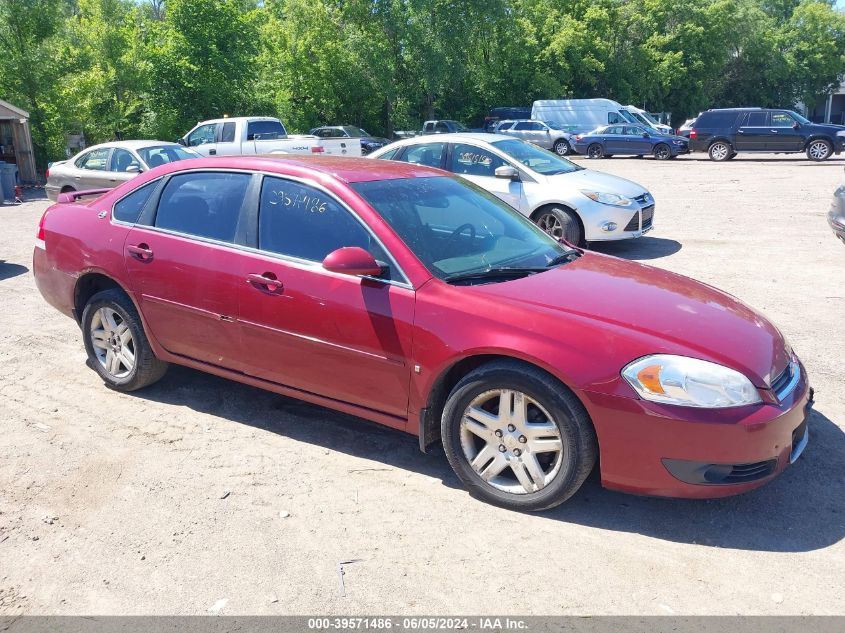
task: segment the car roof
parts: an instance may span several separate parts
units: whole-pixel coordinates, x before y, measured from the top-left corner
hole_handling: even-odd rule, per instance
[[[172,146],[177,144],[169,141],[147,140],[126,140],[122,141],[112,141],[87,147],[81,151],[86,151],[97,148],[107,148],[118,147],[136,150],[155,146]]]
[[[281,175],[304,176],[319,174],[347,183],[364,182],[423,177],[452,176],[442,170],[408,163],[352,157],[335,156],[287,155],[236,156],[225,156],[191,159],[169,163],[152,171],[160,174],[202,169],[244,169],[254,171],[274,172]]]
[[[410,145],[426,143],[447,142],[458,142],[470,140],[479,142],[490,143],[501,140],[514,141],[513,137],[507,135],[476,132],[455,132],[439,134],[418,136],[398,141],[390,145]]]

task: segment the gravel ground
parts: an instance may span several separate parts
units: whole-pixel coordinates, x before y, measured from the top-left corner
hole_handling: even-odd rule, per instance
[[[845,576],[845,398],[842,391],[845,246],[834,239],[824,217],[832,191],[842,180],[844,159],[814,165],[802,158],[744,156],[720,165],[695,156],[669,162],[616,158],[588,165],[644,183],[657,197],[656,229],[644,239],[598,249],[686,274],[726,290],[768,315],[784,332],[806,364],[817,394],[811,442],[800,462],[764,488],[740,497],[704,502],[634,497],[602,490],[595,474],[568,504],[544,515],[523,515],[491,507],[467,496],[440,453],[420,455],[415,438],[329,411],[186,369],[174,368],[161,383],[132,396],[111,392],[87,366],[77,326],[42,301],[29,270],[35,228],[46,200],[0,210],[0,383],[0,614],[364,614],[501,613],[530,614],[845,614],[841,581]],[[344,567],[342,596],[338,564]]]

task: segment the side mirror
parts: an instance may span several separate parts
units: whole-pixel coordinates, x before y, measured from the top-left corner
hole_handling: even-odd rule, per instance
[[[125,170],[125,172],[130,173],[140,173],[141,169],[139,165],[135,164],[130,164]]]
[[[801,126],[801,124],[797,121],[795,121],[792,126],[793,129],[799,129]]]
[[[507,165],[503,165],[495,169],[495,177],[514,181],[519,179],[519,173],[517,169],[511,166]]]
[[[328,271],[355,276],[379,276],[383,271],[382,267],[369,252],[359,247],[343,247],[328,254],[323,260],[322,265]]]
[[[183,146],[187,146],[188,145],[186,140],[183,136],[182,138],[177,139],[177,143]]]
[[[647,132],[643,132],[642,135],[643,138],[649,138],[650,136],[651,135]]]

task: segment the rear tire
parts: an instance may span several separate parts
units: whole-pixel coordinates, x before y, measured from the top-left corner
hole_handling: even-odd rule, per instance
[[[584,234],[580,223],[575,213],[567,209],[559,207],[551,207],[541,211],[537,216],[535,222],[541,229],[552,237],[557,240],[563,239],[572,244],[578,246],[582,244],[584,239]]]
[[[570,145],[566,139],[558,139],[553,145],[553,150],[557,155],[562,156],[566,156],[572,153],[572,149]]]
[[[89,359],[89,364],[100,376],[107,386],[119,391],[127,392],[134,391],[155,383],[166,373],[169,364],[156,358],[145,334],[140,317],[133,303],[123,291],[118,289],[108,289],[95,294],[85,306],[81,323],[85,348]]]
[[[453,389],[446,403],[441,422],[441,435],[446,456],[454,471],[474,497],[516,511],[541,511],[563,503],[579,489],[595,465],[599,449],[594,429],[586,410],[576,396],[560,382],[537,368],[513,361],[504,360],[484,365],[466,375]]]
[[[807,146],[806,152],[808,159],[809,159],[815,162],[821,162],[827,160],[833,153],[833,146],[829,141],[822,139],[817,139],[810,142]]]
[[[719,162],[728,160],[733,151],[732,147],[726,141],[715,141],[708,149],[708,153],[710,160]]]
[[[672,158],[671,148],[667,144],[663,143],[660,143],[654,147],[653,152],[654,158],[657,160],[667,160]]]
[[[602,146],[598,143],[593,143],[588,146],[587,153],[588,158],[593,159],[599,159],[604,157],[604,150]]]

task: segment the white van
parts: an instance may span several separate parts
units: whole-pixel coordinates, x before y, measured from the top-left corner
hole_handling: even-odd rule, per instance
[[[673,129],[668,125],[663,124],[659,122],[647,111],[632,105],[629,105],[624,108],[635,116],[639,121],[642,124],[653,128],[664,134],[674,134]]]
[[[609,99],[571,99],[567,100],[539,100],[534,102],[532,108],[531,119],[552,122],[576,132],[590,131],[600,126],[611,124],[624,123],[641,124],[640,120],[619,103]]]

